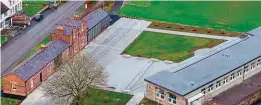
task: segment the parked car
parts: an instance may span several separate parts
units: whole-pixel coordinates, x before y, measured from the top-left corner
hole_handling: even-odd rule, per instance
[[[41,14],[37,14],[34,18],[35,21],[41,21],[43,19],[43,15]]]

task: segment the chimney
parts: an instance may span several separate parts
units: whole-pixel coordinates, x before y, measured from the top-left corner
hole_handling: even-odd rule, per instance
[[[79,15],[75,14],[73,18],[75,19],[73,20],[79,20]]]
[[[40,50],[45,51],[47,48],[45,44],[41,44],[40,46]]]
[[[63,34],[63,27],[60,25],[58,25],[57,28],[57,34]]]

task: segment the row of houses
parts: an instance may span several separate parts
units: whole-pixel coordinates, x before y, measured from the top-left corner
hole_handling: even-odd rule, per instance
[[[3,92],[7,94],[26,96],[36,89],[41,83],[54,73],[57,67],[58,67],[65,61],[76,54],[80,51],[93,39],[109,26],[110,20],[108,13],[101,9],[97,9],[89,14],[85,18],[81,19],[76,15],[72,17],[63,19],[56,24],[56,29],[50,32],[51,42],[46,45],[42,45],[39,51],[38,51],[33,55],[23,62],[14,68],[10,73],[3,76]]]
[[[145,79],[146,84],[147,82],[146,91],[146,97],[159,103],[165,105],[202,105],[206,101],[212,100],[212,98],[233,87],[242,83],[247,79],[251,77],[256,74],[261,73],[261,48],[259,47],[261,44],[260,40],[261,38],[261,26],[247,33],[247,37],[246,37],[239,42],[226,48],[219,51],[214,54],[207,57],[191,64],[174,72],[170,71],[163,71],[155,74]],[[261,88],[256,86],[257,90]],[[244,105],[250,105],[248,104],[241,104]],[[226,105],[225,103],[221,105]]]

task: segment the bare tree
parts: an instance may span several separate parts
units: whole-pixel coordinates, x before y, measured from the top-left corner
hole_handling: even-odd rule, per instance
[[[91,59],[86,55],[82,53],[77,54],[77,55],[70,59],[59,67],[57,73],[52,79],[48,81],[43,85],[43,89],[45,93],[45,96],[50,96],[53,100],[53,102],[58,103],[67,104],[73,99],[76,104],[80,104],[77,102],[83,98],[82,96],[87,92],[88,92],[88,88],[92,87],[101,87],[106,86],[107,82],[107,75],[103,68],[95,61]]]

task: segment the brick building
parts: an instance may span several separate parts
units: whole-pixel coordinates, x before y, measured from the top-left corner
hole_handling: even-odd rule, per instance
[[[57,26],[56,30],[55,30],[50,33],[51,39],[52,40],[58,39],[62,39],[71,45],[69,48],[69,52],[71,56],[82,50],[87,44],[87,35],[86,37],[87,29],[86,22],[82,20],[79,20],[76,15],[73,20],[68,18],[67,19],[63,19],[56,24]]]
[[[245,34],[248,36],[244,38],[240,41],[216,52],[200,60],[191,63],[186,66],[174,71],[163,71],[155,74],[145,79],[147,84],[146,91],[146,97],[150,99],[158,102],[164,105],[203,105],[204,101],[209,100],[232,87],[245,81],[252,76],[261,72],[261,49],[259,48],[261,36],[261,27],[259,27]]]
[[[57,60],[65,61],[69,55],[69,49],[70,44],[60,39],[58,39],[49,43],[46,47],[42,46],[40,50],[33,55],[27,60],[23,62],[15,68],[12,71],[12,72],[4,76],[3,77],[3,92],[9,94],[19,95],[22,96],[26,96],[32,92],[34,90],[40,85],[42,81],[46,80],[50,75],[54,73],[55,67],[59,66],[60,65]]]
[[[76,14],[73,18],[66,18],[61,20],[56,23],[56,28],[50,34],[51,38],[51,42],[46,45],[47,46],[42,46],[40,50],[30,57],[25,61],[21,63],[17,66],[8,74],[3,77],[3,92],[9,94],[24,96],[28,95],[40,85],[42,81],[46,80],[51,74],[53,74],[58,66],[70,57],[74,56],[77,53],[83,49],[88,43],[109,26],[110,21],[111,21],[107,13],[101,9],[99,9],[92,12],[85,17],[81,20]]]

